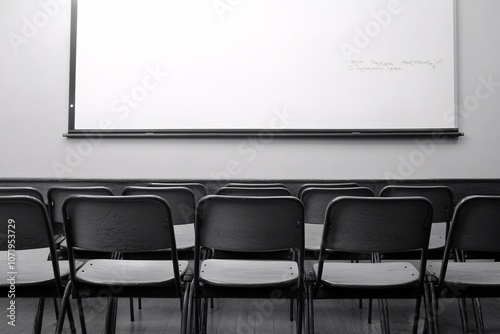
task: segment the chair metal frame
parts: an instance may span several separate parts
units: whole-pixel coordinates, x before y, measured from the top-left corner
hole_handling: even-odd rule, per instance
[[[500,253],[500,226],[498,218],[500,217],[500,196],[474,195],[463,198],[455,208],[441,264],[433,264],[435,268],[429,267],[429,278],[428,283],[430,291],[433,331],[439,334],[438,307],[440,298],[454,297],[460,300],[464,298],[473,298],[473,308],[476,321],[476,327],[479,332],[484,333],[484,326],[481,309],[478,298],[487,298],[500,297],[500,262],[467,262],[464,256],[458,256],[456,262],[450,261],[450,255],[454,252],[463,255],[470,251],[485,254],[487,259],[494,253],[497,257]],[[463,333],[468,332],[463,305],[459,302]]]
[[[108,296],[108,311],[106,317],[106,333],[114,333],[116,328],[116,298],[178,298],[182,311],[185,303],[187,284],[182,284],[181,279],[188,266],[188,261],[178,261],[177,256],[176,243],[169,206],[163,198],[153,195],[131,196],[109,196],[73,195],[66,198],[63,204],[64,223],[66,234],[70,267],[70,282],[65,289],[63,301],[63,309],[68,305],[70,297],[76,298],[80,316],[82,332],[86,333],[85,321],[81,299]],[[87,262],[80,268],[76,267],[75,249],[79,249],[116,254],[151,252],[158,250],[170,249],[172,259],[167,261],[146,260],[142,261],[114,259],[94,259]],[[61,317],[58,323],[57,333],[61,333],[65,317]],[[181,332],[185,332],[185,322],[181,320]],[[120,268],[124,268],[126,273],[122,274]],[[102,265],[103,261],[113,261]],[[169,278],[164,275],[174,275]]]
[[[205,333],[207,317],[206,311],[208,298],[269,298],[276,295],[277,288],[280,292],[280,298],[294,298],[298,302],[296,332],[301,334],[303,318],[303,307],[304,239],[303,204],[294,196],[273,196],[269,197],[209,195],[202,199],[197,206],[195,241],[194,273],[191,291],[189,316],[194,317],[191,322],[195,333]],[[238,264],[250,270],[261,270],[265,264],[296,263],[298,270],[298,277],[291,282],[283,281],[282,277],[272,283],[256,283],[260,278],[252,278],[236,273],[239,279],[246,280],[244,284],[236,284],[228,283],[229,278],[224,275],[219,276],[221,282],[214,284],[204,279],[204,271],[200,268],[211,261],[217,261],[221,264],[235,261],[233,256],[228,260],[212,260],[206,252],[214,249],[243,254],[247,252],[254,253],[271,254],[267,260],[263,255],[259,261],[243,260]],[[293,250],[295,256],[287,260],[277,260],[272,254],[277,251]],[[202,299],[206,302],[202,307],[201,303]]]
[[[37,198],[24,195],[0,196],[0,217],[5,226],[5,238],[0,239],[0,250],[8,252],[14,248],[17,253],[16,260],[12,263],[5,260],[1,261],[2,267],[2,274],[10,273],[15,276],[15,298],[35,298],[39,299],[32,333],[41,333],[45,298],[53,298],[55,307],[58,299],[62,299],[65,284],[69,276],[68,264],[58,260],[50,221],[45,204]],[[37,250],[45,250],[48,247],[49,257],[41,260],[36,257],[30,257],[29,266],[24,263],[19,263],[19,256],[22,251]],[[10,286],[5,279],[0,284],[0,290],[2,297],[8,297],[11,291]],[[67,309],[70,324],[71,333],[76,333],[71,307]],[[56,306],[56,319],[61,317]],[[15,236],[12,243],[11,236]],[[14,234],[7,232],[11,230]]]
[[[429,200],[422,197],[381,198],[357,197],[346,196],[337,198],[328,205],[324,226],[319,262],[315,267],[315,272],[308,273],[306,302],[308,331],[314,334],[314,312],[313,299],[379,299],[381,322],[383,332],[390,333],[389,321],[385,299],[411,298],[416,300],[413,329],[413,334],[417,331],[421,302],[424,292],[425,271],[432,216],[432,205]],[[404,250],[420,250],[421,254],[419,269],[407,262],[381,263],[341,263],[325,262],[330,252],[340,251],[345,252],[378,254],[392,252],[398,252]],[[382,269],[389,265],[394,272]],[[407,278],[408,272],[418,275]],[[343,276],[350,278],[347,282],[342,281]],[[370,273],[376,277],[369,278]]]
[[[393,197],[420,196],[429,199],[433,205],[433,228],[437,226],[437,224],[445,224],[444,235],[431,229],[431,237],[429,246],[428,259],[441,259],[443,255],[445,242],[449,229],[450,223],[453,213],[454,206],[453,193],[449,187],[440,185],[426,186],[390,185],[383,188],[378,195],[381,197]],[[401,254],[400,258],[411,258],[411,253]],[[391,254],[393,259],[395,254]]]
[[[48,212],[55,232],[57,245],[64,241],[64,228],[62,208],[63,203],[66,197],[77,194],[84,195],[106,195],[113,196],[113,192],[110,188],[102,186],[76,186],[78,187],[70,186],[54,186],[47,189]]]

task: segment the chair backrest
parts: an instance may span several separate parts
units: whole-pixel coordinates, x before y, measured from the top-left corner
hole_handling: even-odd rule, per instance
[[[60,278],[60,273],[51,226],[45,204],[35,197],[20,195],[22,196],[0,196],[0,220],[1,224],[0,241],[0,251],[19,251],[43,248],[48,248],[49,250],[54,276],[55,290],[58,296],[62,296],[62,286]],[[20,258],[16,255],[16,259]]]
[[[195,210],[196,204],[194,194],[188,187],[150,187],[128,186],[123,189],[122,195],[126,196],[135,195],[156,195],[166,200],[171,211],[172,221],[173,225],[190,224],[194,224],[195,216]]]
[[[176,259],[176,244],[170,212],[167,202],[159,196],[148,195],[140,196],[109,196],[73,195],[66,198],[63,204],[64,224],[67,241],[69,258],[73,259],[73,247],[85,250],[111,253],[116,252],[124,253],[131,252],[135,253],[171,249]]]
[[[359,187],[359,184],[351,182],[335,183],[321,182],[323,183],[306,183],[301,185],[298,190],[297,195],[298,198],[301,198],[302,194],[303,191],[308,188],[346,188]]]
[[[452,220],[446,247],[446,255],[451,249],[455,249],[467,251],[490,252],[500,252],[500,196],[475,195],[466,197],[460,201],[455,210]]]
[[[113,194],[112,190],[107,187],[101,186],[94,186],[72,187],[56,186],[48,189],[47,194],[48,204],[49,210],[49,214],[53,222],[63,224],[63,220],[62,207],[64,201],[68,196],[73,195],[93,195],[112,196]]]
[[[151,187],[185,187],[191,190],[193,193],[195,197],[195,201],[197,204],[199,200],[203,197],[207,195],[207,190],[205,186],[203,184],[194,182],[172,182],[164,183],[152,182],[154,183],[150,183],[146,184],[146,186]]]
[[[35,198],[44,203],[44,199],[43,196],[40,191],[35,188],[29,187],[0,187],[0,196],[6,196],[19,195],[30,196]]]
[[[260,188],[265,187],[263,188],[274,187],[288,188],[282,183],[251,183],[235,182],[231,182],[233,183],[228,183],[223,187],[240,187],[238,188],[245,187],[256,188]]]
[[[11,247],[15,245],[15,250],[24,250],[50,247],[54,245],[52,238],[52,232],[45,206],[40,200],[30,196],[21,195],[19,196],[0,196],[0,217],[3,228],[0,234],[0,250],[4,251],[9,249],[9,240],[14,238],[15,242]]]
[[[218,250],[242,252],[270,252],[289,249],[298,249],[302,254],[304,242],[303,205],[297,198],[291,196],[275,197],[255,197],[210,195],[203,198],[198,204],[195,229],[195,259],[199,258],[200,246]]]
[[[361,253],[381,253],[398,252],[414,250],[422,250],[426,257],[432,221],[432,204],[428,199],[421,197],[402,197],[382,198],[372,197],[339,197],[330,203],[327,209],[321,246],[320,257],[325,253],[325,249],[348,252]]]
[[[450,222],[453,211],[453,194],[450,188],[446,186],[407,186],[391,185],[383,188],[380,192],[379,197],[395,197],[418,196],[424,197],[430,200],[433,206],[433,222]]]
[[[237,196],[289,196],[291,195],[290,191],[286,188],[280,187],[259,187],[255,188],[247,187],[222,187],[217,189],[215,193],[216,195]]]
[[[301,198],[300,198],[304,205],[305,210],[304,217],[305,223],[319,224],[323,224],[325,220],[326,209],[331,201],[338,197],[343,196],[373,197],[373,192],[371,189],[364,187],[342,188],[318,188],[310,187],[301,192]]]

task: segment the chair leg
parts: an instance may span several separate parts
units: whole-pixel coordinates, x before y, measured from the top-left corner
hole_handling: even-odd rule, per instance
[[[39,298],[38,301],[36,314],[34,323],[33,332],[33,333],[37,334],[40,334],[41,332],[43,317],[44,310],[45,300],[44,298]]]
[[[71,294],[72,288],[72,283],[73,282],[69,281],[66,286],[63,296],[61,307],[61,313],[57,323],[56,334],[61,334],[63,329],[65,314],[69,304],[69,298]]]
[[[413,329],[412,333],[415,334],[417,334],[418,329],[418,325],[420,316],[420,312],[422,296],[418,296],[416,300],[415,308],[414,313],[413,325]]]
[[[85,319],[84,315],[84,311],[82,302],[81,298],[77,298],[77,304],[79,315],[81,331],[82,331],[82,334],[87,334],[86,327]]]
[[[108,334],[115,334],[116,317],[117,305],[117,298],[109,297],[108,300],[108,306],[107,310],[106,319],[105,333]]]
[[[304,312],[304,305],[302,301],[304,300],[303,291],[300,291],[297,296],[297,311],[296,320],[297,334],[302,334],[303,324],[304,316],[303,318]]]
[[[59,317],[59,313],[58,302],[57,298],[53,298],[54,308],[56,319],[60,318]]]
[[[480,300],[479,298],[473,298],[472,301],[473,305],[473,309],[475,318],[476,326],[477,331],[482,334],[484,333],[484,324],[482,315],[482,311],[481,307]]]
[[[130,321],[133,322],[134,322],[135,319],[134,314],[134,303],[133,298],[131,298],[129,299],[130,309]]]
[[[71,303],[68,303],[66,311],[68,316],[68,320],[70,327],[70,331],[72,334],[76,334],[77,333],[76,328],[75,321],[72,310]]]
[[[202,302],[203,310],[202,309],[201,322],[201,332],[202,334],[206,334],[207,332],[208,313],[208,306],[209,300],[208,298],[204,298]]]
[[[369,299],[368,304],[368,324],[371,324],[372,322],[372,318],[373,304],[373,300],[371,299]]]
[[[425,318],[424,333],[428,333],[433,334],[435,333],[434,328],[436,319],[437,311],[438,310],[434,309],[433,292],[431,289],[433,282],[424,282],[424,304]]]
[[[469,329],[469,327],[467,317],[466,303],[466,299],[462,298],[458,298],[459,309],[460,311],[460,316],[462,325],[462,329],[464,334],[468,333]]]
[[[294,319],[294,300],[292,297],[290,300],[290,305],[289,309],[290,315],[290,321],[293,321]]]
[[[193,302],[194,312],[194,320],[193,318],[194,326],[194,332],[197,334],[201,333],[200,332],[200,298],[194,298],[194,304]]]
[[[379,299],[378,301],[380,317],[381,324],[383,333],[390,334],[389,319],[388,311],[387,300],[383,299]]]
[[[309,327],[308,334],[314,334],[315,330],[314,325],[314,309],[313,298],[312,287],[313,286],[309,285],[307,287],[307,291],[306,295],[307,303],[308,310],[307,311],[308,316],[307,320],[308,326]]]
[[[185,285],[185,286],[181,311],[181,334],[187,334],[188,332],[189,314],[191,298],[191,285],[188,281]]]
[[[138,298],[138,309],[141,310],[142,308],[142,299],[140,298]]]

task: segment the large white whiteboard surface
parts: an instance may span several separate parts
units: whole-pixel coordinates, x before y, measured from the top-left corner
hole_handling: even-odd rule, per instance
[[[75,71],[74,92],[70,92],[70,119],[74,116],[74,130],[264,130],[268,129],[309,130],[378,129],[386,130],[441,129],[456,129],[458,124],[455,115],[456,95],[454,0],[191,0],[74,0],[73,7],[77,4],[76,47],[72,55],[72,65]]]

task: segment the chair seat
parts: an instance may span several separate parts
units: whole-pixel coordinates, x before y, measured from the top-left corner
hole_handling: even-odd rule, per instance
[[[309,251],[319,251],[321,245],[321,241],[323,230],[324,229],[323,224],[320,224],[308,223],[306,224],[305,225],[305,249]]]
[[[485,286],[491,287],[496,286],[500,286],[500,262],[448,262],[445,282],[448,284],[474,286],[478,287]],[[433,262],[428,264],[427,270],[438,277],[441,269],[441,262]]]
[[[187,250],[194,248],[194,238],[195,240],[194,224],[182,224],[180,225],[174,225],[174,232],[176,240],[176,246],[178,251]]]
[[[6,286],[10,284],[7,280],[11,275],[15,275],[15,286],[50,283],[54,281],[54,273],[51,261],[17,261],[14,268],[11,267],[7,261],[0,261],[0,286]],[[68,261],[59,261],[59,265],[61,277],[67,277],[69,274],[69,265]],[[16,274],[8,274],[13,272]]]
[[[433,223],[431,226],[431,233],[429,243],[429,250],[444,248],[446,240],[446,223],[442,222],[444,223]]]
[[[419,278],[419,273],[413,264],[406,262],[360,263],[347,263],[325,262],[322,275],[322,282],[328,286],[337,287],[356,288],[360,287],[365,288],[378,288],[404,286],[413,285],[417,283]],[[314,273],[317,274],[318,264],[313,265]]]
[[[85,265],[80,268],[77,273],[77,279],[82,282],[93,284],[106,285],[114,285],[118,284],[126,286],[141,284],[156,284],[173,283],[175,279],[171,261],[161,261],[149,260],[145,261],[139,260],[89,260]],[[189,262],[187,261],[179,261],[179,272],[181,277],[186,272]]]
[[[200,281],[207,284],[219,286],[236,287],[260,287],[289,286],[298,282],[299,274],[297,263],[290,261],[269,261],[247,260],[229,260],[209,259],[202,262],[200,273]]]

